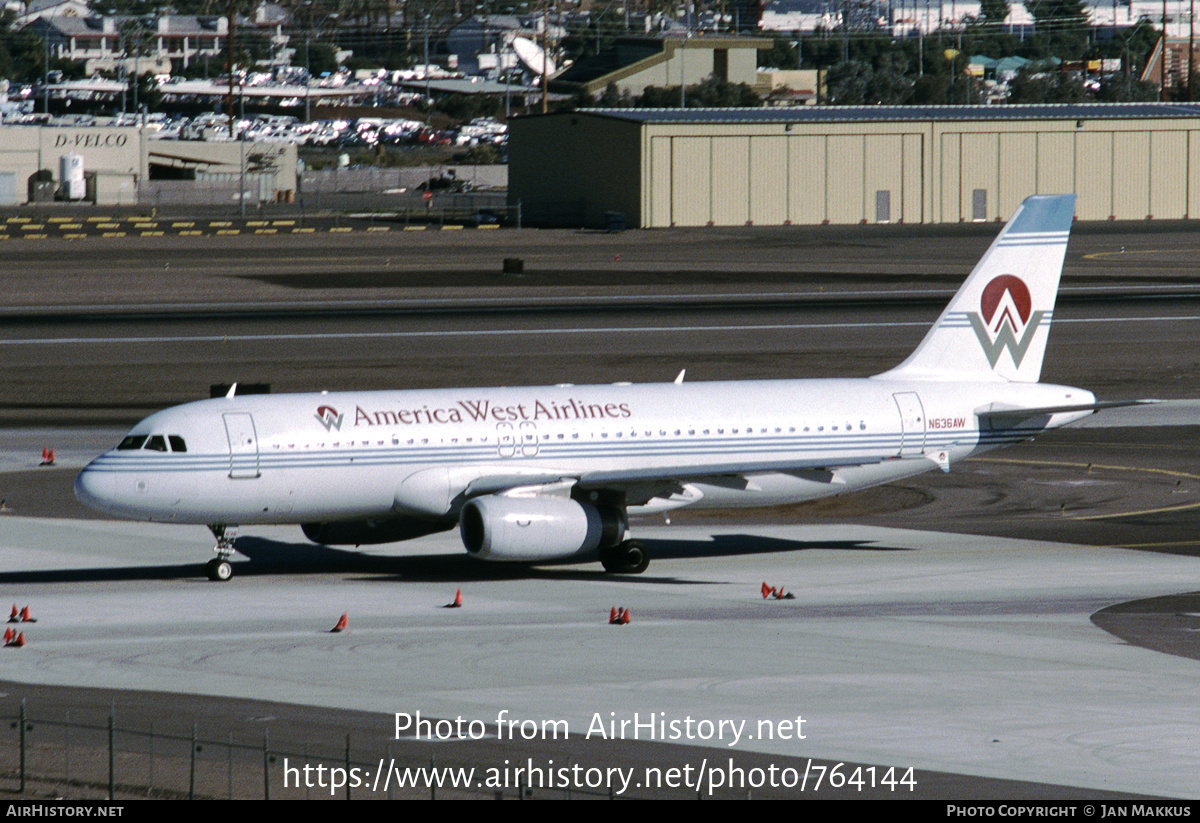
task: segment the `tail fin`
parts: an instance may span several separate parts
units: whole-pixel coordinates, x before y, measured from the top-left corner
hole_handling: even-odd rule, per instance
[[[1074,209],[1075,195],[1033,195],[1023,202],[914,352],[899,366],[877,377],[934,380],[949,379],[1039,381]]]

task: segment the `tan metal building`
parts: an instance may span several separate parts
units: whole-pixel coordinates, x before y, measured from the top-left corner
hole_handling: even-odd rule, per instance
[[[609,212],[622,212],[628,225],[641,227],[886,222],[952,222],[1006,219],[1023,199],[1033,193],[1077,193],[1077,217],[1088,220],[1200,217],[1200,104],[1153,103],[1007,106],[869,107],[812,107],[781,109],[671,110],[597,109],[513,119],[510,126],[510,199],[520,201],[525,220],[533,224],[601,226]]]
[[[63,199],[62,157],[77,154],[88,181],[86,200],[98,205],[123,206],[138,205],[139,187],[161,170],[170,179],[212,180],[222,178],[236,180],[242,173],[252,185],[247,191],[254,200],[276,199],[279,192],[293,192],[297,189],[296,146],[282,143],[172,141],[151,139],[148,130],[128,127],[62,126],[50,127],[20,125],[0,127],[0,205],[17,205],[39,199],[38,191],[48,199]],[[47,177],[48,188],[37,187],[38,176]]]

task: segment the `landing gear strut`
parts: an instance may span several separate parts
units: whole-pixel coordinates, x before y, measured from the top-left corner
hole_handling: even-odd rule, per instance
[[[649,562],[649,556],[643,544],[636,540],[626,540],[620,544],[602,549],[600,553],[600,558],[602,565],[607,572],[619,574],[640,574],[647,569]]]
[[[211,581],[222,582],[231,579],[233,575],[233,568],[228,559],[234,550],[234,542],[237,536],[237,526],[209,525],[210,530],[218,542],[214,550],[217,555],[205,565],[207,575]]]

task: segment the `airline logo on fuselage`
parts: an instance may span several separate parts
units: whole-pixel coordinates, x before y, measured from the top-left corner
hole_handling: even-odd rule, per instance
[[[1019,367],[1045,314],[1044,310],[1032,310],[1032,299],[1028,288],[1023,281],[1014,275],[1005,274],[996,277],[987,284],[982,293],[979,313],[968,313],[972,327],[992,367],[996,366],[1004,350],[1008,351],[1015,366]]]
[[[534,399],[514,404],[499,404],[486,399],[460,400],[445,406],[422,405],[418,407],[382,409],[355,407],[353,426],[454,424],[466,422],[481,422],[504,423],[572,420],[624,419],[632,416],[630,405],[623,402],[591,403],[574,398],[563,400]],[[328,405],[317,408],[316,418],[327,431],[341,428],[344,416]]]
[[[340,429],[345,415],[338,414],[337,410],[329,406],[320,406],[317,410],[315,417],[325,428],[328,431],[335,429]]]

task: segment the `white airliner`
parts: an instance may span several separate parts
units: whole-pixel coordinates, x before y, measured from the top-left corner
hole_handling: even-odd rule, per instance
[[[639,573],[649,564],[644,546],[629,538],[628,516],[685,507],[765,506],[823,497],[916,475],[1078,420],[1101,407],[1089,391],[1038,382],[1074,211],[1075,195],[1032,196],[1022,204],[912,355],[897,367],[871,378],[701,382],[599,385],[236,396],[198,401],[159,412],[138,423],[118,446],[91,462],[76,479],[76,494],[83,503],[116,515],[143,520],[208,525],[218,542],[207,572],[213,580],[229,579],[236,524],[301,524],[307,537],[324,544],[363,544],[407,539],[459,526],[466,551],[481,560],[537,562],[599,559],[608,572]]]

